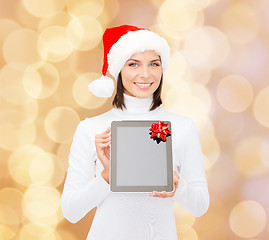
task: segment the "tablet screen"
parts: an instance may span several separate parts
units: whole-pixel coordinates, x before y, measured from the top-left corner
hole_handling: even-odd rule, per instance
[[[165,160],[166,158],[166,142],[161,142],[158,144],[150,138],[149,131],[149,127],[119,127],[117,131],[117,186],[138,186],[136,185],[145,186],[151,186],[158,185],[162,186],[167,185],[167,165]]]

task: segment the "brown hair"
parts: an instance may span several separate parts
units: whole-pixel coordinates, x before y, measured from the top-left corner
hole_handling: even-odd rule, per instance
[[[124,101],[124,97],[123,93],[124,91],[124,87],[122,83],[122,80],[121,73],[119,73],[117,84],[116,94],[113,100],[112,105],[117,108],[119,108],[123,110],[123,108],[126,108]],[[162,104],[161,95],[162,86],[163,80],[163,76],[162,74],[161,79],[159,86],[153,94],[153,100],[151,106],[149,110],[151,111],[155,109]]]

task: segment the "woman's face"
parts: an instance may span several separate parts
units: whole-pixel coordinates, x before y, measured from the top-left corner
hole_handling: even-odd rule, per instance
[[[130,58],[125,64],[121,71],[122,82],[124,89],[124,93],[131,96],[141,98],[147,98],[151,96],[156,90],[159,86],[161,80],[162,72],[162,67],[161,63],[160,58],[156,53],[156,52],[152,50],[148,50],[140,53],[133,54]]]

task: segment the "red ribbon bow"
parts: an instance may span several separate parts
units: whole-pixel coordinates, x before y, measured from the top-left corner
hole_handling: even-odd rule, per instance
[[[172,132],[168,130],[168,124],[164,124],[164,122],[159,121],[157,124],[153,123],[151,128],[148,130],[152,131],[151,136],[152,138],[155,137],[163,140],[164,142],[166,139],[167,134],[168,134]]]

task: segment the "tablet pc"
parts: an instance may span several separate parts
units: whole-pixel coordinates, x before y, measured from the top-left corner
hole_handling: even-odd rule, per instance
[[[167,121],[158,122],[160,120],[152,121],[113,121],[111,124],[111,139],[110,178],[110,188],[112,192],[142,192],[163,191],[172,192],[174,187],[173,180],[172,143],[171,134],[166,134],[165,141],[159,138],[153,137],[151,129],[152,129],[153,123],[156,124],[160,123],[168,125],[168,130],[171,130],[171,123]]]

